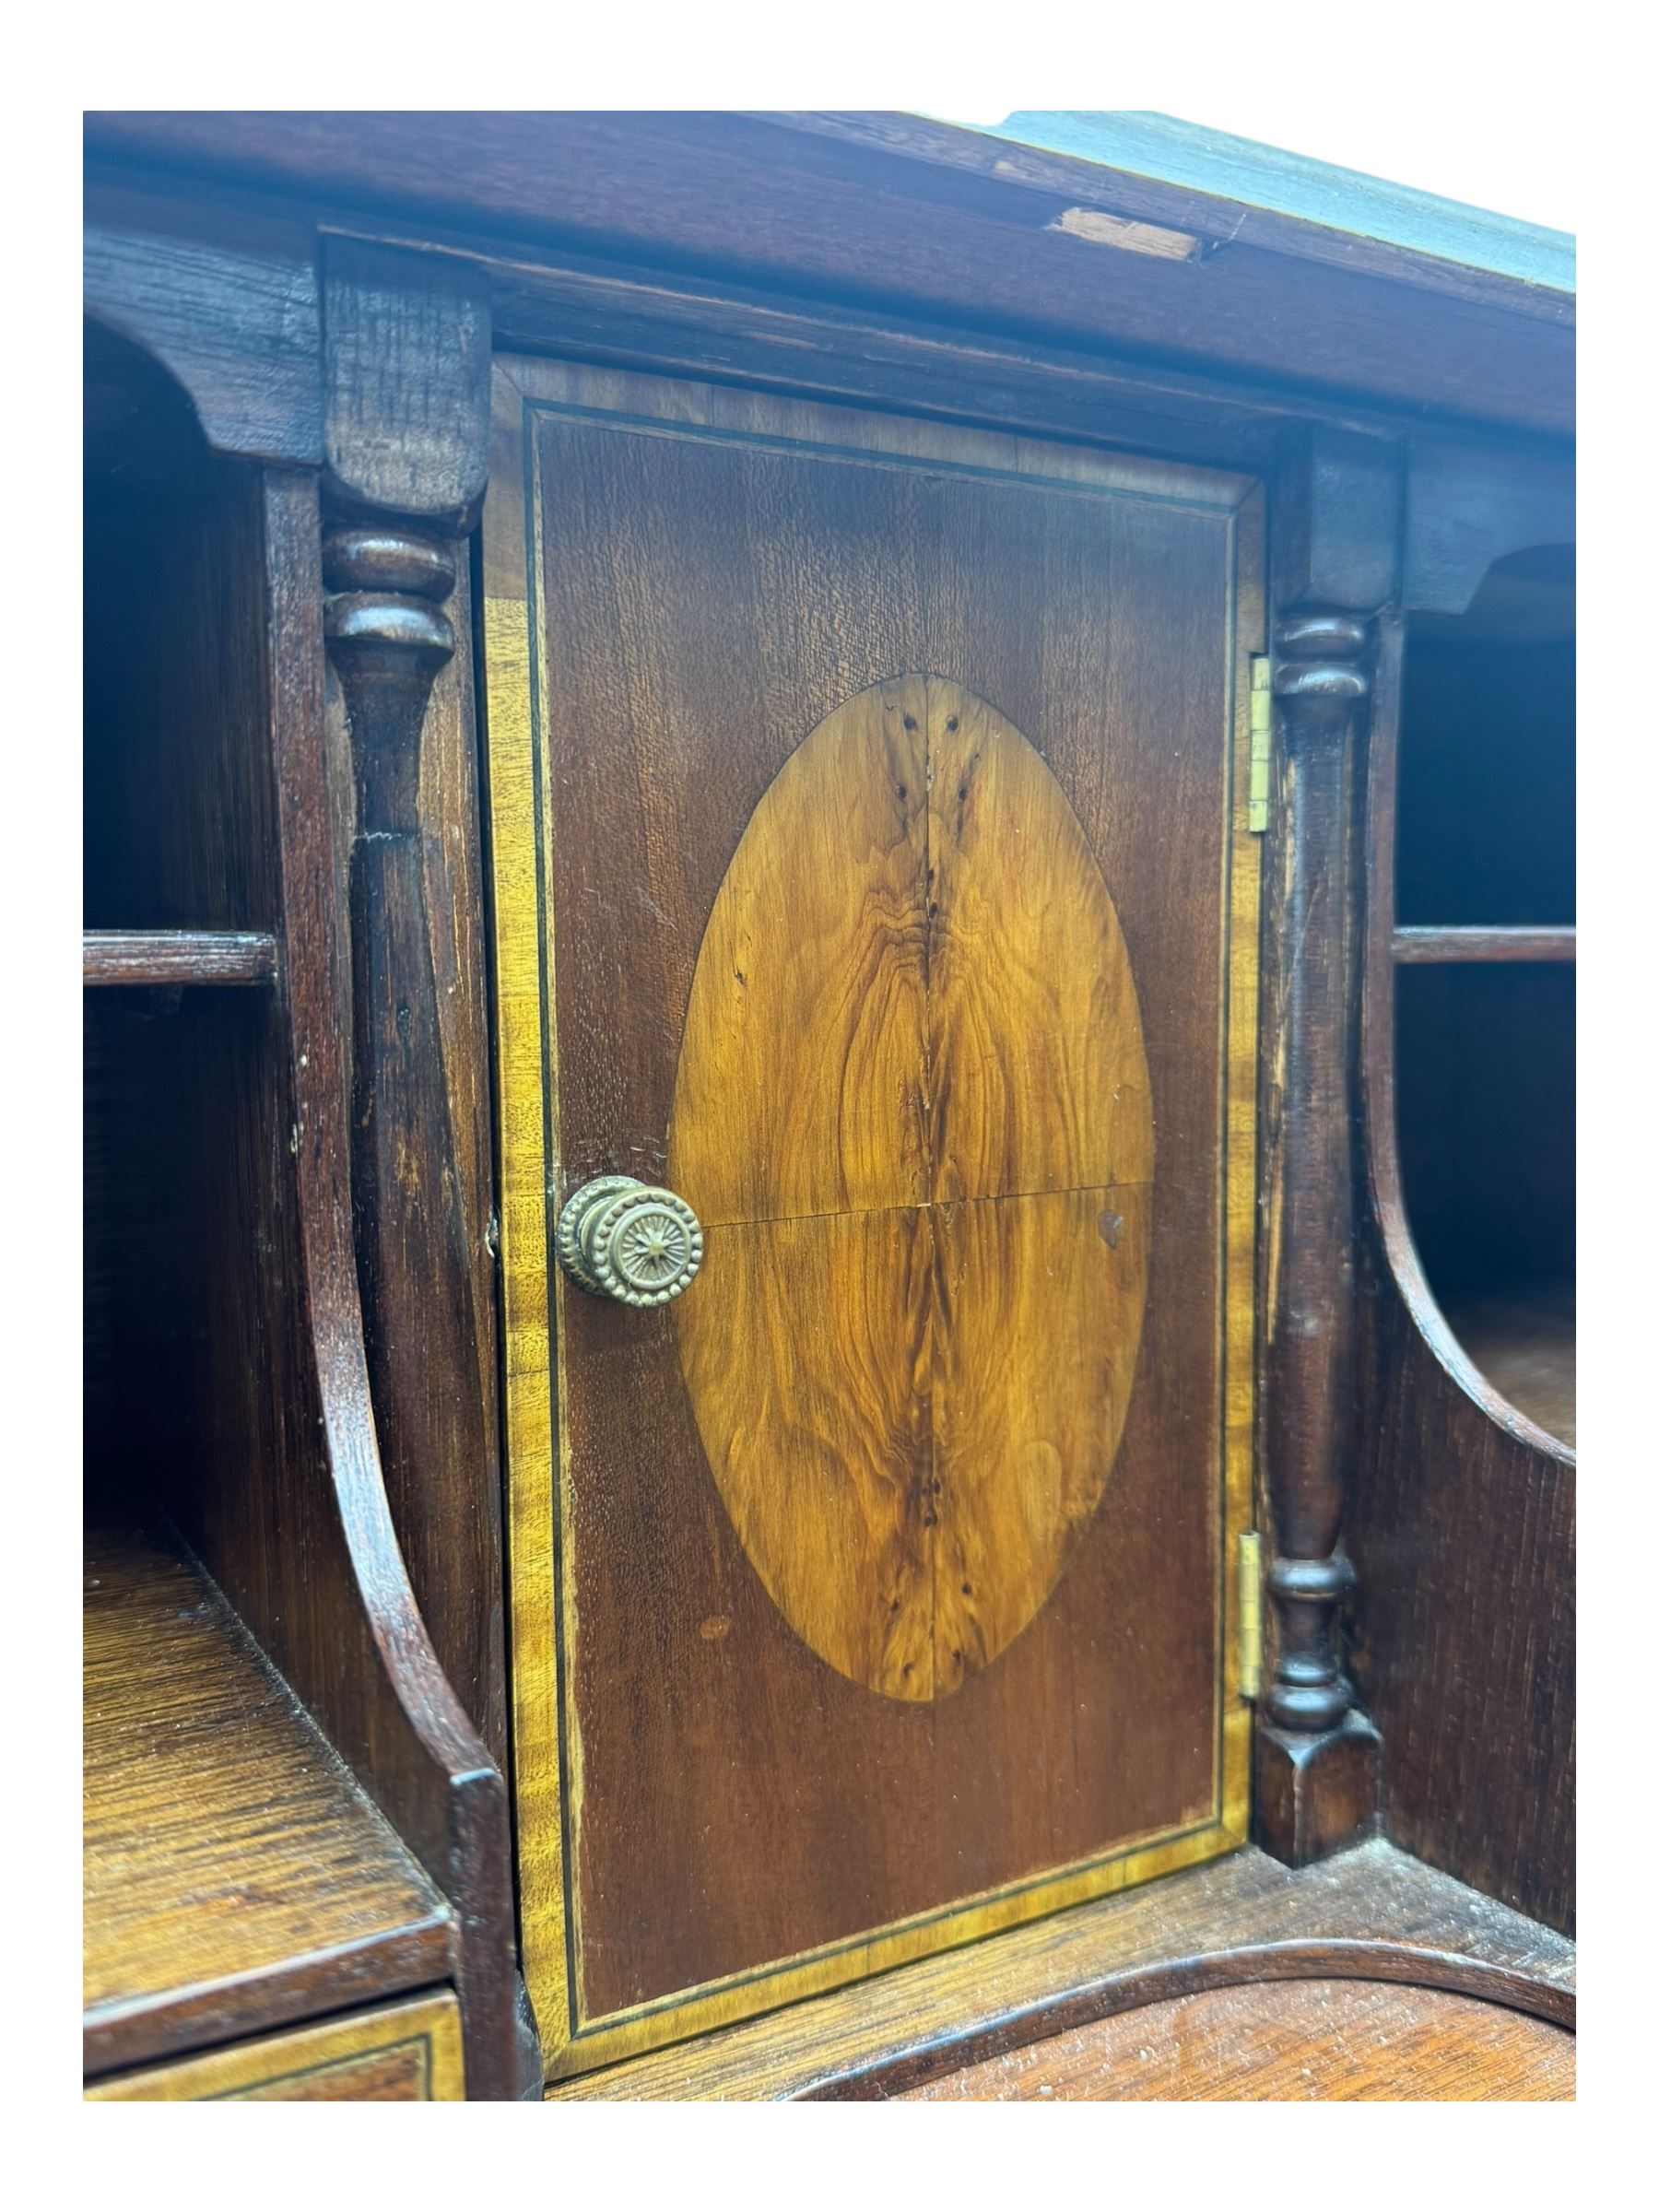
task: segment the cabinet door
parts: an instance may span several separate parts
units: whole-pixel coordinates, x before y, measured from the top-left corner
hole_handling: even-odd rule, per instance
[[[556,2072],[589,2066],[1216,1854],[1243,1840],[1249,1716],[1238,1695],[1231,1564],[1250,1503],[1257,844],[1246,829],[1248,655],[1262,643],[1260,493],[1249,480],[984,432],[545,362],[501,361],[485,545],[510,1432],[515,1763],[527,1975]],[[602,1247],[558,1255],[566,1201],[602,1176],[667,1188],[681,1204],[595,1208]]]

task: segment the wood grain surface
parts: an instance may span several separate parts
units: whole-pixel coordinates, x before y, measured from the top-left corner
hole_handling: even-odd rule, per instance
[[[916,2101],[1563,2101],[1576,2097],[1575,2036],[1559,2027],[1462,1995],[1383,1983],[1311,1980],[1201,1992],[1142,2008],[985,2062],[905,2094]]]
[[[931,732],[925,676],[907,676],[861,692],[830,713],[787,759],[750,818],[716,894],[697,959],[675,1076],[667,1173],[706,1227],[925,1203],[934,1193],[929,1083],[929,794]]]
[[[732,2025],[697,2042],[644,2055],[549,2090],[558,2098],[614,2100],[754,2100],[884,2098],[1122,2012],[1207,1988],[1334,1976],[1448,1989],[1571,2028],[1576,2017],[1574,1947],[1571,1943],[1378,1840],[1298,1871],[1253,1849],[1113,1898],[1098,1900],[851,1989],[829,1993],[765,2019]]]
[[[929,1092],[934,1198],[979,1200],[1043,1192],[1146,1185],[1153,1175],[1153,1115],[1135,983],[1112,899],[1077,816],[1041,755],[990,706],[952,684],[928,683]]]
[[[1567,296],[1547,284],[1530,287],[1497,272],[1444,258],[1435,253],[1223,196],[1218,190],[1177,183],[1162,176],[1112,171],[1109,201],[1126,216],[1145,216],[1207,239],[1213,246],[1248,239],[1253,244],[1394,277],[1397,281],[1508,303],[1512,311],[1559,322],[1571,313]],[[959,126],[913,112],[807,111],[788,113],[751,112],[753,119],[831,137],[849,147],[863,147],[963,171],[1053,190],[1093,204],[1102,185],[1101,163],[1085,156]],[[1090,211],[1081,206],[1070,211],[1081,219]]]
[[[134,1529],[93,1531],[86,1543],[85,1680],[85,2039],[88,2067],[96,2071],[445,1976],[449,1969],[451,1915],[443,1899],[369,1802],[212,1588],[169,1546]]]
[[[749,1559],[792,1627],[839,1671],[887,1695],[923,1702],[949,1693],[998,1655],[1043,1604],[1105,1486],[1128,1406],[1146,1294],[1152,1114],[1138,1007],[1116,914],[1072,808],[1028,740],[960,688],[918,673],[870,688],[830,714],[790,758],[757,807],[716,897],[693,979],[672,1110],[667,1178],[710,1229],[703,1281],[675,1312],[683,1373],[708,1461]]]
[[[519,1709],[517,1763],[529,1976],[555,2067],[586,2066],[1233,1846],[1241,1830],[1247,1709],[1233,1695],[1227,1551],[1248,1510],[1250,1280],[1222,1254],[1250,1209],[1253,1061],[1231,1010],[1253,1008],[1255,849],[1233,800],[1250,651],[1261,644],[1258,495],[1248,480],[747,394],[515,359],[499,365],[494,485],[527,484],[531,505],[491,494],[484,532],[500,973],[515,1045],[501,1079],[513,1547]],[[953,1417],[961,1495],[1008,1479],[982,1465],[998,1383],[1022,1406],[1005,1590],[976,1618],[936,1610],[936,1649],[967,1677],[947,1699],[880,1697],[819,1658],[779,1611],[713,1481],[682,1368],[688,1332],[737,1395],[776,1370],[710,1292],[721,1247],[759,1255],[759,1194],[776,1166],[799,1196],[812,1176],[932,1216],[991,1394]],[[543,1206],[605,1171],[681,1181],[676,1096],[689,1008],[706,982],[716,1038],[750,988],[789,1003],[790,1052],[731,1047],[744,1083],[722,1122],[734,1155],[764,1125],[766,1171],[710,1160],[705,1269],[676,1308],[632,1313],[546,1280]],[[923,1663],[841,1602],[849,1578],[907,1604],[924,1576],[892,1501],[945,1433],[930,1379],[930,1444],[896,1385],[930,1347],[901,1302],[924,1254],[898,1218],[881,1230],[890,1279],[819,1313],[834,1269],[853,1277],[846,1196],[832,1186],[787,1241],[814,1376],[884,1334],[886,1370],[859,1386],[873,1518],[859,1502],[818,1539],[849,1554],[814,1631],[878,1679]],[[930,827],[914,817],[918,732],[853,729],[849,753],[888,782],[802,814],[811,869],[771,860],[753,879],[787,903],[744,960],[735,896],[699,982],[699,951],[762,798],[828,716],[906,674],[939,677],[996,717],[962,802],[941,730]],[[1103,1319],[1137,1241],[1151,1258],[1138,1363],[1105,1510],[1038,1444],[1067,1418],[1035,1348],[1058,1303],[1036,1295],[1045,1207],[1072,1215],[1073,1311]],[[983,981],[999,973],[1022,1022],[1077,1018],[1080,978],[1116,973],[1088,855],[1133,969],[1157,1139],[1157,1177],[1135,1213],[1134,1118],[1061,1050],[1046,1067],[1066,1107],[1037,1100],[994,1034]],[[939,1185],[889,1061],[920,980],[914,853],[929,840],[963,879],[945,965],[952,1018],[939,1066],[958,1141]],[[846,1145],[797,1148],[764,1087],[798,1088],[794,1056],[816,1024],[856,1037]],[[841,1022],[782,988],[791,961],[818,961],[817,932],[841,944],[895,1025]],[[1016,935],[992,941],[973,888],[1034,840],[1031,882],[1061,886],[1077,951],[1035,897]],[[866,900],[819,872],[838,821],[865,855]],[[1121,1373],[1074,1429],[1080,1466],[1116,1421]],[[550,1288],[553,1332],[534,1383],[533,1319]],[[1025,1377],[979,1352],[1007,1327]],[[525,1019],[548,960],[546,1043]],[[981,1601],[971,1542],[951,1602]],[[1012,1630],[1071,1545],[1065,1570],[1022,1633]],[[886,1161],[865,1132],[887,1083]],[[1109,1037],[1118,1013],[1089,1006],[1085,1033]],[[1007,1269],[995,1297],[970,1278]]]
[[[926,1700],[935,1696],[938,1633],[931,1300],[935,1251],[932,1216],[910,1206],[711,1229],[703,1265],[720,1294],[678,1316],[680,1361],[710,1466],[744,1550],[777,1607],[806,1644],[851,1680],[890,1697]]]
[[[720,1293],[677,1314],[681,1361],[709,1463],[744,1547],[775,1603],[810,1647],[852,1679],[889,1696],[921,1701],[948,1694],[999,1654],[1041,1607],[1102,1494],[1126,1413],[1145,1288],[1147,1193],[1140,1186],[727,1226],[710,1231],[704,1273]]]
[[[445,1991],[181,2060],[167,2065],[118,2075],[94,2083],[84,2092],[88,2101],[459,2101],[465,2095],[459,2010],[453,1995]]]
[[[943,1206],[935,1210],[934,1347],[935,1675],[941,1688],[953,1687],[1006,1650],[1042,1606],[1101,1500],[1128,1412],[1145,1302],[1151,1196],[1145,1182]]]
[[[677,1072],[667,1168],[672,1181],[707,1224],[1145,1182],[1152,1175],[1152,1130],[1139,1007],[1112,899],[1073,810],[1039,753],[991,707],[944,679],[913,675],[870,688],[831,713],[790,757],[752,816],[717,895],[699,954]]]
[[[92,186],[86,198],[84,292],[87,315],[128,337],[168,367],[186,393],[207,442],[219,450],[273,462],[314,465],[323,454],[323,428],[318,359],[322,334],[314,233],[289,214],[231,217],[214,197],[132,190],[113,193]]]
[[[787,115],[423,112],[416,125],[400,114],[341,111],[324,113],[102,112],[88,117],[88,142],[103,156],[194,167],[282,194],[325,192],[336,204],[368,206],[406,224],[437,220],[701,273],[733,274],[778,291],[848,300],[974,331],[1030,333],[1103,354],[1159,355],[1182,363],[1222,362],[1262,379],[1548,434],[1571,429],[1572,300],[1554,294],[1541,316],[1537,288],[1478,278],[1459,271],[1454,290],[1424,290],[1414,279],[1423,257],[1382,250],[1382,268],[1309,260],[1284,249],[1286,232],[1333,252],[1331,233],[1285,221],[1272,248],[1237,233],[1263,214],[1209,201],[1223,248],[1193,264],[1124,253],[1058,230],[1058,218],[1079,204],[1191,230],[1192,204],[1206,195],[959,132],[953,142],[994,164],[991,174],[961,172],[919,150],[914,139],[947,127],[899,117],[891,143],[844,142]]]
[[[1490,524],[1512,530],[1508,546],[1542,543],[1571,532],[1537,524],[1537,488],[1554,478],[1556,508],[1570,511],[1571,453],[1553,442],[1524,449],[1470,429],[1428,433],[1419,419],[1284,381],[1249,380],[1219,359],[1204,371],[1163,358],[1113,356],[1018,328],[992,331],[929,318],[918,308],[850,304],[673,266],[413,215],[352,221],[339,200],[312,202],[317,220],[429,255],[434,248],[487,268],[495,342],[502,351],[606,360],[623,359],[664,373],[752,381],[766,388],[966,421],[984,417],[989,397],[1000,425],[1051,438],[1072,438],[1222,467],[1271,468],[1285,429],[1300,422],[1409,441],[1412,470],[1427,470],[1407,518],[1414,565],[1434,592],[1471,592],[1491,556]],[[134,173],[98,167],[100,199],[141,230],[165,203],[136,186]],[[241,219],[269,218],[270,201],[227,184],[215,204],[225,234]],[[251,329],[231,338],[256,356],[258,334]]]
[[[324,234],[321,253],[324,310],[321,364],[326,479],[329,495],[357,510],[422,520],[454,535],[470,530],[487,483],[490,323],[487,281],[465,261],[400,253],[362,239]]]

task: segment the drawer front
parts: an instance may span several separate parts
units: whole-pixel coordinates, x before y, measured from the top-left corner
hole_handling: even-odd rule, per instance
[[[1248,826],[1249,657],[1262,644],[1261,491],[1248,479],[952,428],[549,362],[500,361],[485,562],[507,1312],[516,1759],[526,1972],[555,2072],[593,2065],[1226,1851],[1244,1833],[1249,1711],[1238,1694],[1229,1563],[1250,1508],[1258,850]]]
[[[94,2083],[84,2091],[88,2101],[264,2100],[268,2101],[399,2101],[461,2100],[465,2096],[458,2005],[447,1993],[366,2012]]]

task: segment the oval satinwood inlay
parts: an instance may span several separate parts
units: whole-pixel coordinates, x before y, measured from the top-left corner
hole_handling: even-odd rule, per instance
[[[1139,1003],[1107,884],[1066,797],[1031,743],[985,702],[942,678],[914,675],[860,692],[820,723],[788,759],[755,810],[717,893],[695,971],[677,1074],[667,1177],[705,1225],[703,1276],[675,1310],[682,1372],[714,1480],[747,1555],[782,1614],[820,1658],[875,1692],[914,1701],[945,1697],[1004,1650],[1041,1608],[1103,1492],[1124,1428],[1146,1302],[1154,1135]]]

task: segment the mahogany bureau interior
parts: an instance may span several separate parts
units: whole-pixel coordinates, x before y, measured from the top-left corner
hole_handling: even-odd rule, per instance
[[[1559,2099],[1572,2095],[1573,1042],[1571,303],[1560,240],[1454,208],[1430,245],[1362,178],[1341,232],[1286,205],[1285,158],[1247,147],[1255,199],[1136,168],[1118,117],[1087,147],[1030,116],[995,134],[880,114],[214,114],[87,118],[85,819],[87,2096],[95,2100]]]

